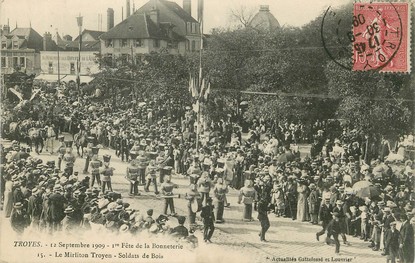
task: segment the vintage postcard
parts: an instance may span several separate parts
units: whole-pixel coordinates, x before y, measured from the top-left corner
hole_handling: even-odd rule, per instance
[[[88,1],[0,0],[0,130],[0,262],[32,263],[36,262],[111,263],[146,262],[261,262],[365,262],[414,262],[415,193],[415,133],[414,10],[414,1],[290,0],[92,0]]]

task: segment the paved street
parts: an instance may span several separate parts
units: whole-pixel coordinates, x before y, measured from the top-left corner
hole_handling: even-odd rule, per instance
[[[258,235],[260,226],[258,221],[248,222],[241,222],[243,206],[237,204],[238,191],[231,189],[227,199],[231,204],[230,208],[225,208],[224,218],[227,221],[223,224],[216,224],[216,229],[212,239],[213,244],[201,244],[201,249],[194,252],[204,257],[211,257],[227,255],[231,258],[238,257],[242,259],[250,259],[246,262],[302,262],[320,262],[321,257],[328,258],[330,262],[377,262],[387,260],[377,252],[373,252],[367,247],[368,243],[363,242],[357,238],[349,237],[350,246],[341,245],[340,256],[335,256],[334,247],[325,244],[322,236],[320,242],[316,241],[315,234],[320,228],[307,222],[299,222],[286,218],[278,218],[270,214],[271,227],[267,234],[267,243],[260,242]],[[153,208],[155,216],[163,212],[163,199],[157,198],[153,192],[145,193],[141,185],[139,189],[142,195],[138,197],[128,197],[128,191],[129,183],[124,179],[127,163],[120,160],[112,149],[100,149],[99,155],[108,154],[112,155],[111,164],[116,170],[112,180],[113,190],[122,193],[124,201],[130,203],[132,207],[145,213],[146,209]],[[189,183],[188,179],[180,175],[173,175],[172,181],[180,186],[174,192],[184,195]],[[186,215],[186,201],[183,197],[175,200],[176,212],[180,215]],[[85,178],[82,172],[85,160],[78,157],[75,163],[75,170],[80,172],[80,179]],[[57,160],[57,155],[51,155],[44,151],[40,156],[44,161]],[[202,243],[201,232],[197,231],[196,235]],[[176,225],[176,219],[172,217],[173,225]],[[65,135],[68,140],[71,135]],[[218,251],[218,253],[211,253],[211,251]]]

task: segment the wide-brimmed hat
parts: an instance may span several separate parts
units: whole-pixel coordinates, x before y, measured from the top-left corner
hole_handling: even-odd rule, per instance
[[[345,203],[341,200],[337,200],[336,203],[337,204],[341,205]]]
[[[74,212],[74,211],[73,207],[69,206],[70,207],[67,207],[64,211],[65,214],[69,214]]]
[[[16,202],[18,203],[15,203],[13,207],[16,209],[20,209],[23,208],[23,204],[20,202]]]

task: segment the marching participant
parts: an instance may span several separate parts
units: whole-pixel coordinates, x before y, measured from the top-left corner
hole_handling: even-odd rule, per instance
[[[170,207],[171,214],[169,215],[176,216],[177,214],[175,211],[173,199],[174,198],[173,191],[174,188],[178,188],[178,185],[171,182],[171,175],[167,175],[165,179],[165,181],[161,186],[161,191],[165,200],[164,210],[164,214],[167,214],[167,209]]]
[[[130,154],[131,160],[129,165],[127,168],[126,178],[130,183],[130,191],[129,195],[132,196],[136,196],[140,195],[139,191],[138,190],[138,182],[139,170],[138,161],[136,160],[137,154],[136,152],[131,152]]]
[[[197,187],[195,184],[191,184],[188,191],[187,191],[185,195],[185,199],[189,201],[187,205],[188,209],[188,215],[190,223],[191,226],[196,224],[196,212],[200,211],[201,207],[201,196],[197,189]]]
[[[66,151],[66,145],[64,141],[65,137],[62,135],[58,137],[59,142],[58,151],[57,149],[58,155],[58,169],[61,170],[61,165],[63,157]]]
[[[67,170],[68,177],[69,176],[73,174],[74,161],[75,163],[76,158],[74,154],[72,152],[72,145],[73,141],[67,141],[65,142],[67,149],[66,147],[66,152],[64,156],[63,155],[63,159],[66,163],[66,164],[65,170]]]
[[[107,186],[108,190],[113,191],[111,183],[111,178],[113,175],[113,170],[114,172],[115,168],[109,166],[110,161],[111,157],[110,155],[103,155],[104,162],[104,166],[101,173],[102,175],[102,193],[105,193],[105,186]]]
[[[146,169],[145,173],[146,175],[147,183],[145,187],[145,191],[148,192],[149,192],[149,187],[152,182],[153,182],[154,186],[154,190],[156,195],[159,194],[157,187],[157,182],[156,178],[157,172],[157,168],[155,165],[155,161],[153,160],[152,159]]]
[[[89,165],[93,155],[95,154],[96,149],[94,149],[94,145],[93,142],[95,138],[91,136],[87,138],[89,142],[88,141],[87,150],[87,155],[83,172],[84,174],[88,173],[88,171]]]
[[[90,185],[91,189],[94,185],[95,181],[96,180],[99,187],[101,186],[100,169],[101,166],[102,168],[102,161],[99,160],[97,154],[94,154],[90,163],[92,171],[91,172],[91,181]]]

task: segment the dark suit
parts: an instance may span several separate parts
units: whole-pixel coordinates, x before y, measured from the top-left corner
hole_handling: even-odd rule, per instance
[[[333,208],[333,213],[335,212],[339,213],[339,220],[341,224],[340,225],[340,234],[342,237],[344,243],[348,242],[347,241],[345,233],[346,233],[347,227],[345,223],[346,216],[343,207],[340,208],[337,206]]]
[[[400,231],[400,244],[404,247],[402,247],[400,252],[401,258],[401,262],[404,263],[410,263],[414,262],[414,231],[413,227],[408,220],[401,226]]]
[[[321,231],[317,232],[317,236],[320,236],[324,234],[330,221],[332,218],[331,211],[332,213],[332,208],[331,204],[325,205],[327,204],[325,204],[320,207],[319,217],[322,222],[322,226],[323,228]]]
[[[263,241],[265,241],[265,235],[270,226],[270,224],[268,216],[268,206],[267,202],[263,201],[260,201],[258,204],[258,217],[257,217],[261,224],[260,240]]]
[[[335,242],[335,247],[336,245],[335,252],[338,253],[339,253],[340,247],[340,243],[338,239],[338,236],[341,232],[341,226],[340,221],[336,221],[335,219],[332,219],[328,225],[327,228],[329,238],[332,235]]]
[[[215,207],[211,205],[207,205],[203,207],[202,206],[201,216],[203,220],[204,228],[204,239],[205,241],[209,240],[210,242],[210,239],[212,236],[215,228],[214,225],[215,218],[213,210],[214,208]]]
[[[398,257],[399,246],[399,242],[400,234],[398,230],[394,229],[395,230],[389,229],[385,231],[385,245],[384,249],[386,254],[388,255],[388,259],[391,259],[391,263],[395,263],[395,258]]]

